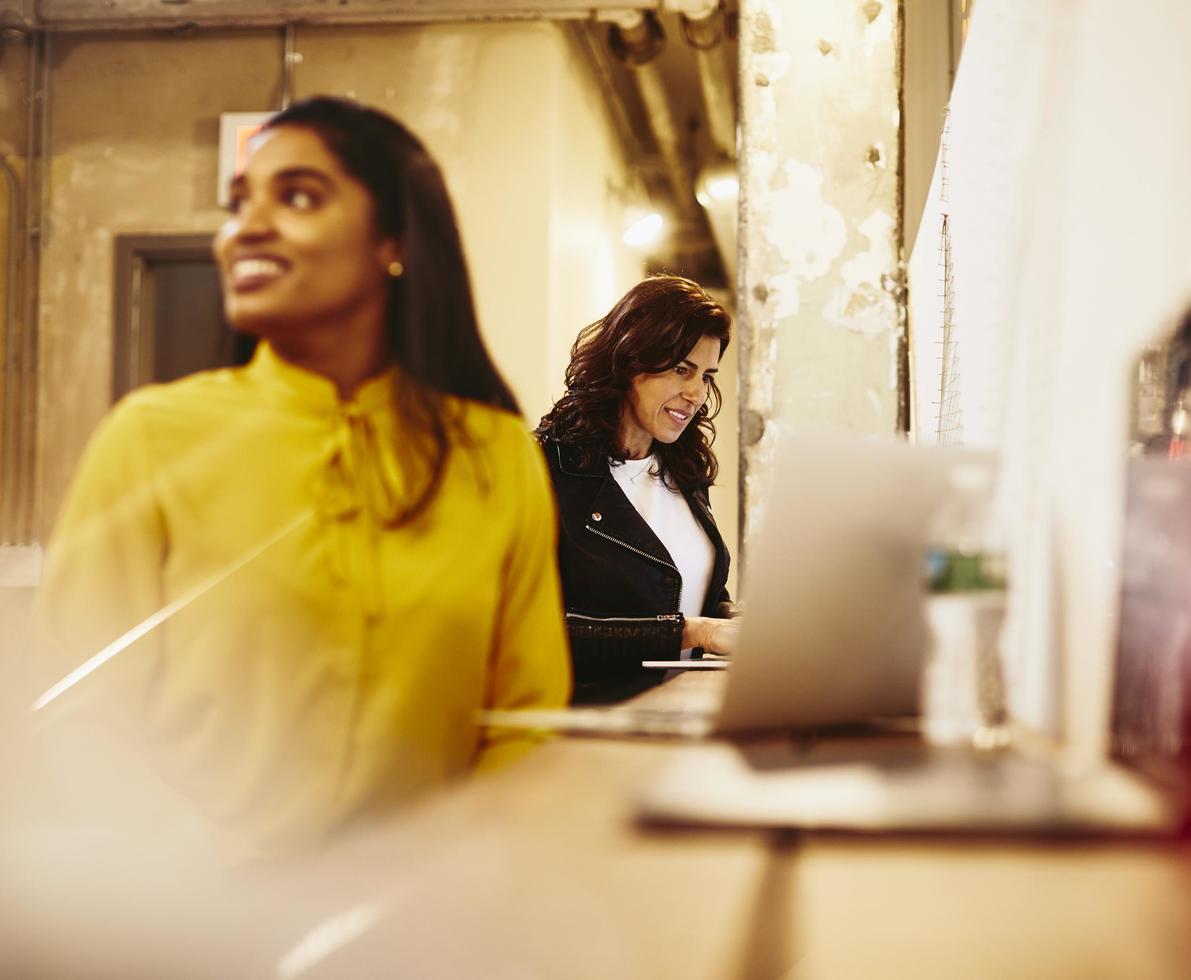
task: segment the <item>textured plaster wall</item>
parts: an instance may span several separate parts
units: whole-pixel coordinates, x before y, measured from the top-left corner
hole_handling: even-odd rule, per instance
[[[546,396],[547,232],[550,205],[549,98],[557,72],[557,48],[564,43],[554,26],[526,24],[498,25],[459,25],[300,29],[297,44],[303,59],[297,69],[297,96],[324,93],[349,95],[390,110],[424,140],[443,168],[455,203],[470,265],[481,326],[495,359],[530,417]]]
[[[579,256],[620,229],[604,189],[624,182],[623,168],[597,101],[574,65],[564,33],[555,24],[514,23],[298,29],[295,97],[321,92],[347,94],[380,105],[404,120],[424,139],[443,167],[459,214],[483,331],[530,421],[544,412],[562,377],[559,356],[581,326],[637,277],[631,258],[614,244],[597,263]],[[218,114],[275,108],[281,89],[281,39],[276,31],[184,35],[144,34],[55,37],[53,46],[50,211],[50,237],[44,258],[41,301],[41,521],[47,531],[86,439],[109,405],[113,286],[113,236],[120,233],[211,232],[224,217],[215,204]]]
[[[143,34],[95,37],[55,36],[52,47],[48,236],[43,254],[40,299],[40,506],[43,529],[48,529],[85,441],[110,404],[111,353],[114,268],[113,238],[118,233],[207,232],[217,227],[224,217],[216,202],[218,119],[220,112],[258,109],[270,105],[277,95],[280,73],[279,42],[270,31],[181,37]]]
[[[19,250],[19,241],[8,241],[8,232],[11,209],[20,207],[19,196],[25,174],[25,111],[28,80],[29,46],[21,36],[0,36],[0,156],[13,172],[18,184],[18,200],[11,200],[8,182],[0,179],[0,311],[7,309],[10,292],[19,284],[7,280],[9,249]],[[0,585],[0,718],[12,717],[18,700],[17,670],[21,661],[20,655],[29,642],[31,630],[32,589]],[[6,363],[5,331],[0,328],[0,359]],[[0,405],[4,404],[6,395],[4,371],[0,371]],[[0,565],[6,559],[0,548]],[[4,445],[0,442],[0,460]],[[4,433],[0,427],[0,441]]]
[[[563,377],[571,345],[580,329],[605,314],[627,289],[643,276],[643,256],[623,244],[625,189],[624,162],[609,125],[591,125],[607,112],[577,53],[566,49],[557,49],[556,85],[542,97],[549,102],[550,118],[546,133],[550,148],[550,194],[547,295],[548,319],[558,328],[550,331],[546,365],[549,379],[548,403],[527,414],[540,415],[563,391]],[[602,167],[591,167],[590,160],[607,161]]]
[[[20,183],[24,178],[25,130],[29,51],[28,43],[18,35],[0,37],[0,156]],[[15,207],[19,215],[20,184],[17,190],[17,200],[12,200],[8,181],[0,178],[0,317],[7,308],[9,296],[17,284],[8,282],[8,264],[10,249],[19,250],[19,242],[9,242],[8,231],[11,213]],[[0,363],[7,363],[6,331],[0,328]],[[0,406],[5,403],[5,374],[0,370]],[[0,427],[0,440],[5,436]],[[4,444],[0,442],[0,455]]]
[[[742,7],[741,46],[742,153],[742,329],[748,331],[741,438],[744,445],[746,524],[755,518],[761,482],[773,453],[777,417],[797,426],[832,427],[890,435],[897,429],[897,350],[901,331],[899,233],[898,11],[894,0],[746,0]]]

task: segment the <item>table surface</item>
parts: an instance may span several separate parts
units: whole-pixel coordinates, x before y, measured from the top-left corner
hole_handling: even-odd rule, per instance
[[[635,818],[635,799],[658,771],[692,746],[679,742],[576,737],[555,739],[504,771],[469,780],[300,862],[226,875],[165,867],[157,856],[132,873],[101,840],[48,838],[42,853],[24,861],[29,881],[0,883],[0,948],[18,938],[41,957],[61,955],[64,965],[46,976],[357,978],[373,977],[604,980],[783,978],[838,980],[856,977],[1184,980],[1191,976],[1191,846],[1185,843],[878,836],[644,827]],[[675,678],[639,699],[644,704],[668,708],[713,698],[725,675],[693,672]]]
[[[301,976],[366,976],[569,978],[869,978],[1191,978],[1191,848],[1185,844],[861,836],[644,828],[634,820],[634,795],[685,745],[675,742],[560,737],[508,770],[469,782],[293,871],[285,887],[291,894],[319,882],[300,919],[307,924],[339,920],[367,892],[370,926]],[[683,674],[642,697],[642,703],[668,707],[706,698],[724,681],[721,674]]]

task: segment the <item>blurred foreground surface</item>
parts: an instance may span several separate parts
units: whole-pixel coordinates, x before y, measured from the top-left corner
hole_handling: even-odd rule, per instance
[[[0,852],[0,971],[11,977],[174,978],[205,977],[355,978],[372,976],[702,978],[900,976],[1183,978],[1191,972],[1191,846],[1166,844],[646,830],[634,822],[634,797],[660,767],[690,747],[674,742],[558,739],[510,770],[457,787],[393,820],[303,858],[224,869],[215,854],[187,850],[187,835],[33,825],[8,806]],[[691,673],[665,684],[643,699],[660,708],[703,697],[724,675]]]

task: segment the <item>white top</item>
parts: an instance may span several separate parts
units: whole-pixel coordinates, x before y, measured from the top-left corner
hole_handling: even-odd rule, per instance
[[[609,461],[612,475],[629,500],[669,553],[682,578],[680,609],[684,616],[700,616],[714,565],[715,552],[711,541],[681,493],[666,486],[661,479],[650,472],[657,460],[652,455],[644,459],[625,461],[621,464]],[[682,659],[690,658],[690,648],[681,652]]]

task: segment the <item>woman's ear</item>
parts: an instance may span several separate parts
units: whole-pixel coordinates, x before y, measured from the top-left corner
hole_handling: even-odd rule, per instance
[[[391,278],[397,278],[402,274],[404,267],[404,251],[399,242],[392,238],[383,238],[378,249],[378,261],[382,274]]]

